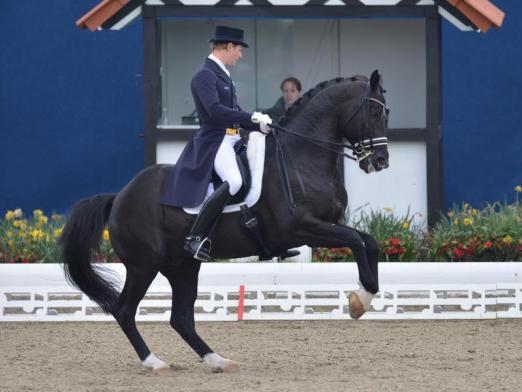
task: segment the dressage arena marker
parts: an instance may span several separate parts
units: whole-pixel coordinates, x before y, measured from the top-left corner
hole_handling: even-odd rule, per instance
[[[245,287],[244,285],[240,285],[239,291],[238,308],[238,321],[242,321],[243,320],[244,304],[244,299]]]
[[[357,267],[351,263],[312,264],[308,263],[275,263],[235,264],[202,265],[198,295],[195,305],[195,318],[199,321],[279,320],[350,320],[347,295],[358,286],[342,282],[357,282]],[[362,317],[368,320],[426,319],[475,319],[522,318],[522,263],[470,263],[454,265],[449,263],[381,263],[381,290],[372,303],[372,309]],[[88,297],[66,283],[60,265],[0,265],[0,321],[112,321],[113,317],[103,313]],[[155,281],[138,307],[136,320],[141,321],[169,321],[171,312],[171,288],[166,279],[162,278]],[[124,270],[123,265],[108,265],[119,277],[123,282]]]

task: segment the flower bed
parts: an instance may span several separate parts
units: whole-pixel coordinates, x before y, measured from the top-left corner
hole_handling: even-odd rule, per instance
[[[443,216],[433,229],[426,231],[413,223],[416,215],[396,216],[391,209],[361,213],[356,220],[347,219],[349,225],[359,230],[372,234],[379,244],[380,252],[379,261],[522,261],[522,208],[519,198],[522,187],[516,186],[516,201],[512,203],[495,203],[478,210],[465,203],[460,206],[455,206]],[[31,217],[26,217],[20,209],[8,211],[0,222],[0,263],[36,263],[57,262],[61,260],[58,242],[65,220],[63,216],[54,214],[49,218],[40,210],[35,210]],[[320,262],[350,261],[354,260],[351,250],[347,248],[316,248],[313,253],[313,261]],[[97,262],[120,262],[111,246],[109,232],[105,229],[100,245],[100,249],[93,254],[93,260]]]
[[[373,211],[367,214],[362,213],[356,221],[348,220],[350,226],[373,235],[379,243],[380,251],[379,261],[522,261],[522,206],[520,200],[521,186],[515,187],[516,198],[513,203],[492,203],[479,211],[466,203],[454,207],[444,215],[432,230],[426,231],[413,225],[414,216],[396,217],[392,210]],[[353,255],[343,249],[318,248],[313,252],[313,259],[320,262],[353,261]]]
[[[32,216],[26,217],[21,209],[17,209],[13,211],[8,211],[0,222],[0,263],[46,263],[51,262],[53,263],[61,261],[60,251],[57,241],[61,234],[66,219],[62,215],[52,214],[50,218],[45,215],[42,210],[34,210]],[[102,239],[100,243],[100,248],[93,256],[94,260],[100,262],[119,262],[110,243],[109,232],[104,230]]]

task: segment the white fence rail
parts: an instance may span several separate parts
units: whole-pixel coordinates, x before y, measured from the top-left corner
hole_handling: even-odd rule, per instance
[[[196,320],[234,321],[238,319],[241,304],[244,320],[286,320],[349,319],[347,294],[356,287],[357,269],[354,263],[311,264],[282,263],[228,264],[203,264],[200,275],[200,283],[195,308]],[[372,304],[372,310],[362,317],[365,319],[483,319],[522,317],[522,263],[382,263],[380,267],[381,291]],[[108,321],[114,318],[101,312],[98,306],[77,290],[69,286],[63,278],[63,271],[59,265],[0,265],[0,321]],[[158,276],[138,308],[137,319],[141,321],[156,321],[169,320],[172,299],[170,286],[165,278]],[[124,266],[117,264],[107,265],[122,283],[124,275]],[[240,296],[240,286],[244,286],[244,296]]]

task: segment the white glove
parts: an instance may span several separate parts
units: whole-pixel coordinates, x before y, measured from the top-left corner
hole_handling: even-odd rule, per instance
[[[271,129],[268,125],[272,124],[272,120],[269,115],[261,113],[262,112],[254,112],[252,115],[251,119],[252,123],[254,123],[259,124],[261,132],[268,134],[271,130]]]

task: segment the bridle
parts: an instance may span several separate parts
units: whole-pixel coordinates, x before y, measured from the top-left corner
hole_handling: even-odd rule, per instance
[[[365,128],[370,130],[370,137],[364,140],[360,131],[359,137],[359,141],[353,144],[346,144],[302,134],[288,129],[277,124],[269,124],[273,130],[270,134],[274,137],[276,150],[276,158],[279,175],[281,179],[284,196],[289,207],[289,210],[292,215],[296,206],[287,170],[285,155],[277,131],[281,131],[301,138],[325,150],[331,151],[338,155],[360,162],[370,157],[375,151],[375,146],[385,146],[389,143],[386,137],[373,138],[373,128],[369,127],[370,111],[370,102],[374,102],[380,105],[382,108],[381,120],[386,121],[389,109],[384,103],[375,98],[370,97],[370,87],[368,82],[365,94],[344,125],[347,125],[364,106],[367,108],[367,114]],[[299,175],[296,168],[296,171],[302,191],[306,193]],[[351,149],[355,157],[344,152],[344,148]],[[313,128],[318,129],[310,120],[309,122]]]
[[[370,111],[369,102],[374,102],[380,105],[382,109],[381,120],[386,121],[389,111],[389,107],[378,99],[369,96],[370,92],[368,83],[365,94],[344,125],[346,125],[351,121],[364,106],[367,110],[367,114],[364,130],[370,129],[370,137],[363,140],[362,131],[359,132],[359,141],[353,144],[346,144],[302,134],[283,127],[278,124],[270,124],[271,128],[300,137],[316,145],[325,150],[327,150],[355,161],[360,162],[368,158],[373,155],[377,146],[387,146],[389,140],[385,137],[373,138],[373,128],[369,126]],[[351,150],[355,156],[350,155],[341,150],[328,147],[324,144],[332,146],[346,148]],[[277,140],[277,134],[275,131],[273,134]],[[317,127],[312,124],[313,128]]]

